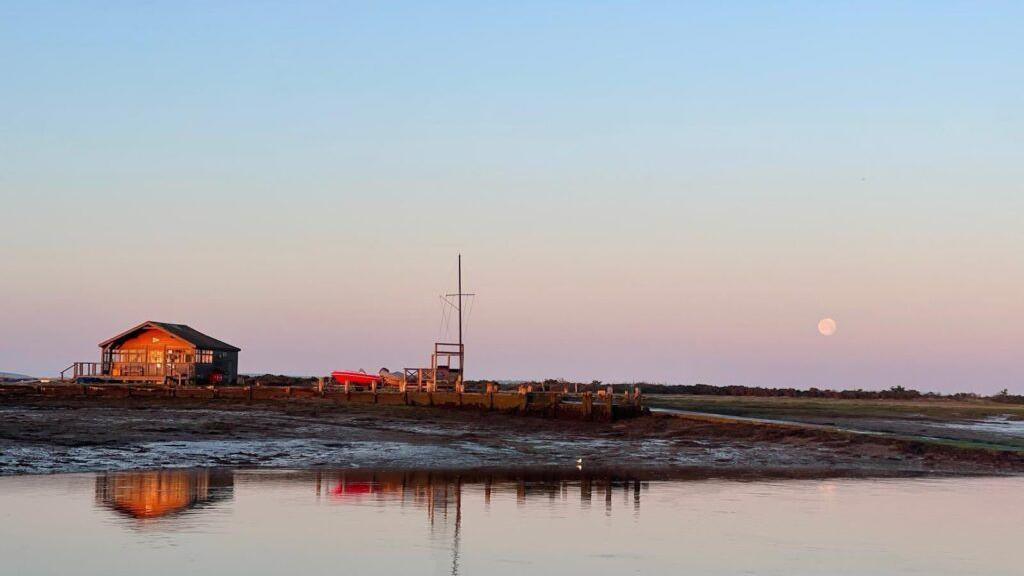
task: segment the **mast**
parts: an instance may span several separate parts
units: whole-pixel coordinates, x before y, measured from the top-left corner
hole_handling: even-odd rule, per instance
[[[445,300],[448,304],[456,309],[458,313],[458,353],[460,378],[464,372],[464,368],[463,313],[464,297],[475,295],[471,293],[464,293],[462,285],[461,260],[461,253],[459,253],[457,263],[457,293],[445,294]]]
[[[458,253],[458,313],[459,317],[458,326],[458,343],[461,351],[463,344],[463,339],[462,324],[463,320],[462,311],[463,298],[462,287],[461,262],[461,253]]]

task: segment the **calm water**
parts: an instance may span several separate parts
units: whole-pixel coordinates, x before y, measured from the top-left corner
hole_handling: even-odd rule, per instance
[[[1024,533],[1024,478],[911,480],[727,481],[632,482],[583,477],[514,479],[419,473],[164,471],[135,473],[0,477],[0,574],[137,574],[310,575],[329,574],[744,574],[1021,574],[1020,538]]]

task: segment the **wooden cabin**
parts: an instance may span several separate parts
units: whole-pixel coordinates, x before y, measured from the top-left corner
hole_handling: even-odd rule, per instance
[[[176,384],[232,384],[237,381],[239,348],[202,333],[186,325],[151,321],[146,321],[101,343],[101,359],[99,363],[77,362],[62,373],[73,371],[74,380],[87,379],[122,382],[146,382]]]

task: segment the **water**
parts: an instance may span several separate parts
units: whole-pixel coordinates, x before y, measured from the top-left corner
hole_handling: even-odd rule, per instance
[[[1006,416],[991,416],[985,419],[965,422],[949,423],[943,425],[949,428],[961,429],[993,433],[999,435],[1020,438],[1024,438],[1024,420],[1016,420]]]
[[[985,478],[742,482],[720,480],[640,482],[591,478],[580,472],[561,478],[518,478],[432,473],[165,470],[151,472],[0,477],[0,574],[22,575],[51,574],[210,574],[229,575],[292,574],[607,574],[958,574],[1021,574],[1018,541],[1024,529],[1024,478]]]

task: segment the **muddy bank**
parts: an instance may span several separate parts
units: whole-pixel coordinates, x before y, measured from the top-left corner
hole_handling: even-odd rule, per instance
[[[646,401],[655,411],[681,411],[762,420],[781,421],[870,433],[925,438],[935,441],[1009,450],[1024,450],[1024,411],[1021,406],[985,401],[922,400],[918,401],[864,401],[832,399],[798,400],[779,398],[648,396]]]
[[[135,469],[166,467],[223,466],[238,468],[385,468],[393,470],[575,470],[579,459],[585,469],[619,471],[642,477],[708,476],[852,476],[930,474],[999,474],[1024,472],[1024,454],[978,449],[785,426],[727,422],[659,414],[614,423],[570,422],[473,412],[410,407],[314,405],[300,401],[250,405],[238,403],[137,398],[115,401],[40,399],[0,404],[0,474],[13,474]]]

